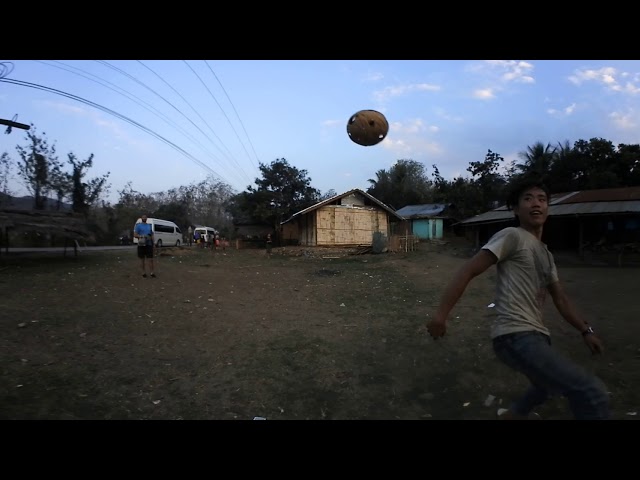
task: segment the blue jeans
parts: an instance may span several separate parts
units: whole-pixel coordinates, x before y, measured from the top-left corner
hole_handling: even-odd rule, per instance
[[[551,395],[561,395],[567,398],[572,412],[576,419],[587,420],[608,419],[610,415],[609,408],[609,397],[606,387],[600,380],[553,349],[549,336],[532,331],[503,335],[493,339],[493,348],[499,360],[527,377],[531,383],[530,388],[517,400],[511,405],[511,411],[518,415],[527,416],[535,407],[544,403]]]

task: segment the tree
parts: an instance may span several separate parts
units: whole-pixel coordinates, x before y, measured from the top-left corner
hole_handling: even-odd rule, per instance
[[[7,201],[12,194],[11,190],[9,188],[9,181],[11,178],[12,169],[12,165],[11,160],[8,153],[6,151],[0,155],[0,195],[0,205],[5,201]]]
[[[94,178],[85,183],[83,181],[88,169],[93,166],[93,162],[94,154],[91,154],[86,160],[82,161],[78,160],[74,153],[68,153],[68,161],[72,168],[71,178],[72,192],[72,206],[74,212],[82,214],[86,216],[88,214],[90,207],[94,205],[102,193],[106,191],[109,187],[106,182],[110,174],[110,172],[102,176]]]
[[[576,176],[577,186],[581,189],[611,188],[620,186],[622,182],[618,178],[614,169],[618,156],[615,147],[612,142],[599,138],[592,138],[590,141],[580,140],[574,143],[573,150],[574,155],[579,158],[579,167],[576,172]]]
[[[389,206],[395,209],[401,208],[407,205],[411,205],[427,203],[431,200],[432,194],[432,184],[426,174],[425,168],[422,163],[409,159],[400,159],[391,167],[387,170],[378,170],[376,173],[376,179],[369,179],[370,186],[367,190],[367,193]]]
[[[463,219],[485,212],[494,208],[503,201],[505,189],[508,182],[508,176],[501,174],[498,169],[505,158],[489,149],[483,161],[470,161],[467,171],[472,174],[472,178],[457,177],[450,181],[443,178],[437,166],[433,164],[433,202],[452,204],[452,210],[458,218]]]
[[[598,189],[640,185],[640,145],[636,144],[632,145],[621,144],[616,148],[612,142],[599,138],[593,138],[588,141],[584,140],[577,140],[572,148],[567,140],[564,144],[559,144],[555,151],[554,158],[546,178],[549,188],[555,192],[565,192],[586,189]]]
[[[322,194],[318,197],[318,202],[324,201],[337,195],[337,192],[333,189],[329,189],[328,191]]]
[[[60,210],[63,202],[64,198],[69,196],[72,191],[72,177],[66,172],[62,170],[62,165],[56,161],[53,165],[49,173],[49,181],[51,189],[56,193],[56,210]]]
[[[50,172],[54,166],[58,163],[56,155],[55,145],[50,146],[46,138],[46,134],[44,131],[41,138],[38,136],[34,125],[32,124],[30,130],[26,132],[27,146],[22,146],[18,145],[16,148],[20,156],[22,162],[18,164],[18,174],[22,179],[26,188],[34,196],[34,208],[37,210],[42,210],[46,208],[47,193],[51,190],[50,177]]]
[[[482,211],[494,208],[500,203],[504,196],[504,192],[507,181],[503,175],[498,172],[500,163],[504,161],[503,157],[489,149],[484,161],[480,161],[470,162],[469,166],[467,169],[472,175],[472,179],[476,186],[480,192],[480,207]]]
[[[319,191],[311,186],[311,181],[306,170],[300,170],[290,165],[285,158],[273,160],[269,166],[260,162],[259,167],[262,177],[255,180],[256,187],[248,186],[247,190],[232,197],[228,203],[228,211],[238,220],[263,222],[271,224],[278,232],[280,223],[295,213],[316,203],[319,197]]]
[[[636,144],[630,145],[624,144],[620,144],[617,149],[618,153],[618,158],[615,166],[615,170],[619,178],[623,181],[623,185],[628,186],[640,186],[640,145]]]
[[[528,146],[526,151],[520,152],[519,156],[523,161],[523,163],[514,165],[521,174],[534,174],[541,178],[546,178],[548,175],[554,160],[556,154],[557,148],[553,147],[548,142],[546,146],[541,142],[536,142],[533,146]]]
[[[152,212],[151,216],[156,218],[165,219],[173,222],[180,226],[181,229],[185,229],[189,224],[187,209],[187,205],[181,202],[170,202],[161,204],[158,209]]]
[[[119,199],[115,206],[115,213],[118,220],[117,225],[120,230],[130,230],[138,217],[144,213],[148,215],[153,211],[159,207],[158,203],[149,195],[144,194],[133,189],[132,182],[127,182],[121,190],[118,190]]]

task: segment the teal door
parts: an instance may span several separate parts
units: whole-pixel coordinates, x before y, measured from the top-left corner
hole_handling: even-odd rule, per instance
[[[425,219],[424,220],[413,220],[413,234],[420,239],[430,239],[430,228],[429,221]]]

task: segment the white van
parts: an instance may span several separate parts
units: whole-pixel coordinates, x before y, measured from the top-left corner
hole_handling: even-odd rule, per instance
[[[215,235],[220,233],[219,231],[212,227],[203,226],[199,226],[194,229],[193,235],[194,233],[194,237],[196,232],[200,233],[202,239],[204,239],[205,243],[211,243],[215,239]]]
[[[147,224],[151,224],[155,242],[157,247],[168,246],[180,246],[182,239],[182,233],[179,227],[173,222],[165,220],[147,217]],[[136,225],[142,222],[141,218],[137,218]],[[133,241],[136,245],[138,242],[138,238],[134,237]]]

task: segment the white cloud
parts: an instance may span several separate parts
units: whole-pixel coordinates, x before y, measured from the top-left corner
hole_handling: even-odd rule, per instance
[[[624,85],[622,85],[616,84],[611,86],[611,89],[617,92],[625,93],[633,95],[640,93],[640,87],[637,86],[630,82],[628,82]]]
[[[597,70],[589,69],[576,70],[572,76],[568,77],[569,81],[577,85],[587,81],[594,81],[606,84],[616,84],[615,78],[616,70],[612,67],[604,67]]]
[[[374,82],[382,80],[385,76],[381,73],[378,72],[374,73],[367,73],[364,79],[365,82]]]
[[[535,79],[531,74],[535,66],[529,62],[513,60],[488,60],[478,64],[473,64],[469,70],[478,73],[491,76],[497,76],[497,79],[504,83],[514,82],[521,83],[535,83]]]
[[[460,116],[455,116],[450,114],[442,108],[438,108],[435,112],[438,116],[448,121],[457,122],[463,122],[464,118]]]
[[[424,124],[421,119],[415,119],[406,123],[398,122],[392,122],[390,125],[390,130],[393,130],[395,134],[410,134],[419,132],[424,130]]]
[[[341,126],[346,123],[345,121],[337,120],[326,120],[322,122],[322,126],[325,127],[332,128],[337,126]]]
[[[636,128],[638,124],[637,121],[638,120],[637,115],[630,111],[629,113],[625,114],[618,112],[613,112],[609,114],[609,116],[617,127],[625,130],[632,129]]]
[[[565,106],[564,112],[567,116],[570,115],[575,112],[576,107],[576,103],[572,103],[572,104],[566,107]]]
[[[426,125],[422,119],[416,118],[418,119],[412,119],[406,122],[398,122],[398,121],[390,123],[390,131],[393,131],[394,135],[412,135],[417,134],[428,131],[433,133],[437,133],[440,130],[438,126],[434,125]]]
[[[587,82],[594,82],[601,85],[608,90],[620,93],[632,95],[636,95],[640,93],[640,74],[637,73],[621,72],[612,67],[605,67],[598,69],[586,69],[576,70],[573,75],[569,76],[568,80],[575,85],[579,86]],[[618,78],[624,79],[624,82],[618,80]]]
[[[390,124],[389,135],[382,141],[381,146],[399,156],[408,156],[417,157],[425,154],[441,154],[443,150],[440,144],[430,138],[430,135],[439,132],[440,128],[435,125],[428,125],[421,119],[417,118],[402,122],[393,122]]]
[[[75,115],[88,116],[89,114],[88,109],[83,108],[78,106],[66,104],[67,103],[48,101],[40,102],[45,106],[64,113],[77,114]]]
[[[494,89],[490,88],[486,88],[484,89],[478,89],[473,92],[473,96],[478,99],[485,100],[495,98]]]
[[[559,109],[551,108],[547,109],[547,113],[554,116],[568,116],[572,115],[575,111],[577,107],[577,103],[573,103],[568,106],[561,109]]]
[[[393,152],[400,154],[409,154],[412,150],[412,148],[405,140],[401,139],[394,140],[393,138],[386,137],[380,145],[384,148]]]
[[[508,84],[516,83],[527,84],[532,84],[536,82],[532,74],[535,65],[528,62],[512,60],[488,60],[480,63],[473,63],[466,69],[469,71],[486,78],[487,86],[483,88],[479,88],[473,91],[473,97],[482,100],[488,100],[496,97],[497,92],[504,90]]]
[[[58,111],[65,114],[74,115],[87,118],[96,125],[108,131],[116,139],[124,142],[131,146],[142,148],[149,148],[149,143],[135,139],[125,131],[117,121],[108,120],[93,109],[83,107],[62,102],[57,102],[46,100],[38,103],[44,106]]]
[[[342,120],[344,121],[338,120],[326,120],[321,123],[320,136],[325,141],[330,141],[333,137],[336,128],[346,128],[347,123],[348,119]]]
[[[382,90],[378,90],[373,93],[375,100],[382,102],[394,97],[406,95],[417,92],[430,91],[437,91],[441,90],[441,86],[424,83],[419,84],[415,84],[392,86],[387,87]]]
[[[404,156],[410,156],[414,157],[423,156],[424,154],[439,155],[443,153],[443,147],[438,143],[418,136],[399,138],[391,137],[387,136],[380,145],[387,150],[394,152],[395,155]]]

